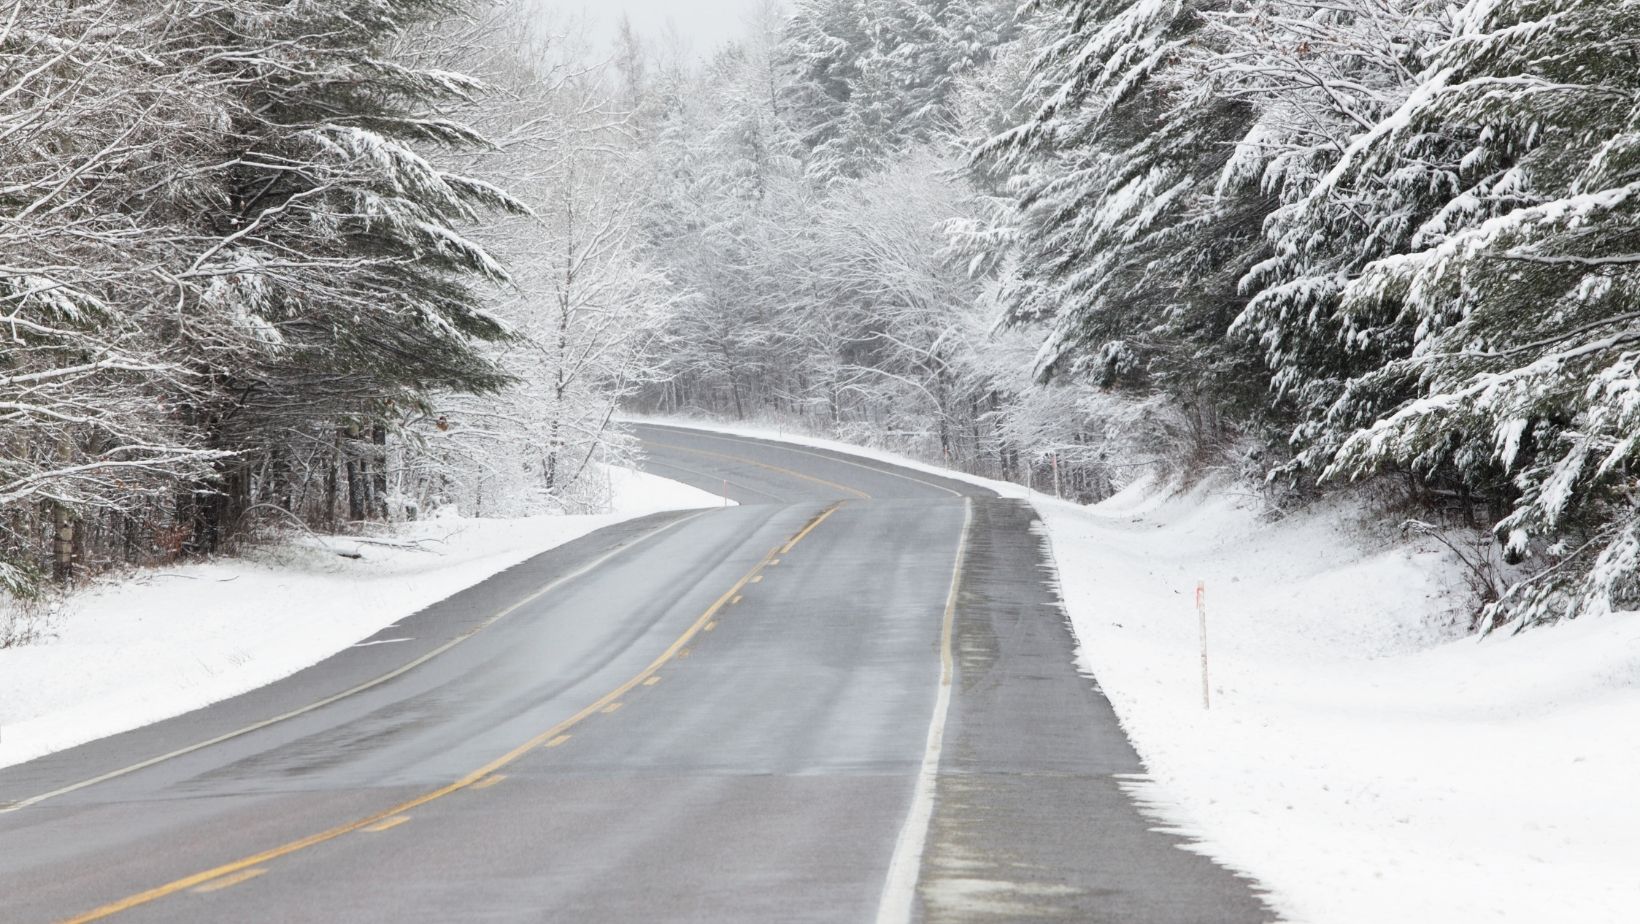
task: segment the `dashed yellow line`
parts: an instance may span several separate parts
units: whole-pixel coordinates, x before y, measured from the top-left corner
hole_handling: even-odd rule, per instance
[[[226,889],[261,876],[268,871],[263,868],[245,870],[213,880],[192,889],[194,893],[205,894]]]
[[[346,690],[285,713],[164,754],[47,792],[9,803],[0,803],[0,815],[20,811],[34,805],[119,778],[173,760],[298,717],[384,684],[447,652],[524,607],[570,582],[597,569],[616,557],[702,515],[697,513],[668,523],[612,550],[584,566],[554,580],[448,642],[393,670]]]
[[[507,779],[507,775],[496,773],[498,774],[492,774],[472,784],[471,788],[475,790],[483,790],[494,786],[502,782]]]
[[[830,517],[839,507],[841,503],[833,505],[816,517],[782,547],[778,551],[777,555],[785,555],[791,552],[793,548],[805,539],[826,519]]]
[[[406,815],[401,815],[386,819],[376,824],[369,826],[362,830],[373,833],[381,833],[401,825],[410,821],[410,816]]]
[[[661,676],[658,675],[647,678],[643,683],[644,686],[653,686],[661,682]]]
[[[689,643],[776,555],[771,551],[711,605],[680,637],[638,674],[568,718],[472,772],[444,786],[374,814],[114,901],[75,917],[66,919],[60,924],[82,924],[102,920],[154,901],[243,873],[249,874],[238,882],[262,874],[261,865],[371,827],[462,790],[492,785],[504,778],[496,772],[564,734],[568,730],[619,700],[676,658],[687,657]],[[841,506],[840,501],[821,512],[781,550],[781,555],[812,532]]]
[[[568,742],[573,736],[569,734],[561,734],[546,742],[544,748],[557,748]]]
[[[621,709],[624,704],[620,702],[615,702],[604,707],[601,711],[604,714],[611,714]]]

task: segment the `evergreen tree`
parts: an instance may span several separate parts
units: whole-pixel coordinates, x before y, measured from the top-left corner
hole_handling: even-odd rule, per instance
[[[290,433],[336,448],[346,475],[350,519],[378,516],[385,510],[385,427],[397,409],[413,406],[434,389],[487,390],[505,383],[505,376],[473,348],[475,341],[499,338],[506,332],[484,309],[475,282],[506,283],[509,276],[496,260],[458,229],[488,209],[526,213],[525,207],[493,185],[438,169],[415,146],[459,148],[486,144],[475,132],[433,113],[435,103],[465,100],[482,89],[475,81],[447,71],[408,66],[390,56],[389,45],[412,27],[460,8],[447,0],[359,0],[321,5],[251,0],[205,9],[181,25],[173,42],[180,53],[201,55],[209,81],[221,88],[226,122],[216,142],[226,167],[213,177],[218,197],[206,213],[205,240],[190,269],[188,294],[207,315],[238,319],[228,327],[201,331],[185,323],[177,334],[193,340],[212,393],[189,412],[213,447],[238,453],[221,471],[219,486],[204,488],[189,502],[198,546],[211,547],[262,495],[280,497],[281,445]]]
[[[1212,84],[1177,80],[1170,71],[1201,37],[1200,5],[1150,0],[1120,3],[1072,0],[1038,6],[1054,14],[1053,41],[1040,57],[1031,95],[1038,108],[1026,123],[980,148],[981,159],[997,158],[1015,167],[1020,215],[1016,277],[1007,296],[1014,323],[1048,323],[1052,330],[1038,358],[1039,375],[1087,375],[1105,385],[1164,389],[1188,402],[1201,422],[1203,438],[1217,437],[1221,404],[1257,393],[1258,371],[1223,336],[1242,305],[1234,282],[1257,253],[1259,222],[1268,205],[1260,194],[1221,195],[1214,182],[1253,116],[1248,105],[1214,94]]]
[[[1359,388],[1346,396],[1347,384],[1407,351],[1410,339],[1394,319],[1341,311],[1342,292],[1368,263],[1410,248],[1418,229],[1449,198],[1470,140],[1460,125],[1439,126],[1415,139],[1416,151],[1379,175],[1365,175],[1354,165],[1400,106],[1414,93],[1427,54],[1447,37],[1444,1],[1431,4],[1334,6],[1297,0],[1267,0],[1251,8],[1215,16],[1212,29],[1222,37],[1203,67],[1221,80],[1226,92],[1249,101],[1260,112],[1225,171],[1223,182],[1258,183],[1281,202],[1264,226],[1270,254],[1241,280],[1250,302],[1236,323],[1235,334],[1256,341],[1269,369],[1277,405],[1293,422],[1294,471],[1320,472],[1351,422],[1369,422],[1406,394],[1401,385],[1382,379],[1378,396]]]
[[[957,78],[986,62],[995,48],[1011,39],[1013,22],[1000,0],[959,3],[948,0],[804,0],[788,26],[784,54],[791,75],[786,91],[791,119],[809,156],[809,175],[822,182],[860,177],[885,166],[896,153],[954,132]]]
[[[869,119],[860,111],[870,105],[865,69],[873,44],[864,0],[802,0],[789,24],[782,54],[792,75],[783,92],[790,117],[804,147],[814,153],[816,177],[857,175],[877,147],[880,136],[870,135]]]
[[[1451,475],[1466,486],[1492,486],[1499,472],[1510,479],[1501,497],[1514,505],[1496,529],[1514,557],[1542,556],[1543,569],[1493,607],[1492,619],[1530,621],[1640,606],[1640,528],[1633,471],[1640,448],[1640,329],[1634,307],[1640,288],[1640,80],[1630,37],[1640,31],[1640,12],[1628,3],[1501,0],[1469,3],[1459,15],[1459,32],[1437,53],[1420,87],[1400,110],[1374,128],[1338,171],[1358,184],[1377,182],[1410,194],[1394,177],[1427,163],[1433,137],[1446,169],[1403,210],[1425,219],[1409,233],[1409,253],[1379,258],[1343,289],[1341,307],[1352,330],[1387,330],[1400,347],[1383,367],[1354,377],[1328,422],[1344,434],[1332,473],[1355,476],[1388,465]],[[1373,347],[1366,338],[1350,341],[1352,353]],[[1402,398],[1392,407],[1380,408],[1386,394]]]

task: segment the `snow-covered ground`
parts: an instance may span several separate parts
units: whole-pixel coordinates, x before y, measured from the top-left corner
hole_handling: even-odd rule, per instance
[[[1142,484],[1093,509],[1030,495],[1043,519],[1086,666],[1112,701],[1150,773],[1133,791],[1163,822],[1193,837],[1199,850],[1258,879],[1284,920],[1314,924],[1632,922],[1640,916],[1640,614],[1620,614],[1507,636],[1475,638],[1460,628],[1468,604],[1458,563],[1433,540],[1382,534],[1352,501],[1342,498],[1276,521],[1262,516],[1259,499],[1224,484],[1183,494]],[[1205,581],[1211,655],[1211,709],[1201,707],[1196,581]],[[848,451],[841,443],[754,428],[712,428]],[[942,470],[877,450],[859,454],[935,472]],[[1023,498],[1020,486],[948,473]]]
[[[718,495],[651,474],[631,469],[610,467],[605,469],[610,480],[612,513],[633,517],[663,510],[700,508],[731,505],[736,503]]]
[[[613,468],[614,513],[596,516],[550,516],[511,520],[440,517],[407,525],[387,542],[341,538],[313,539],[256,551],[245,557],[144,572],[77,593],[54,619],[50,636],[39,643],[0,651],[0,767],[182,713],[251,690],[301,670],[423,608],[522,561],[608,525],[661,510],[719,506],[723,499],[671,480]]]
[[[1593,619],[1515,636],[1477,639],[1453,628],[1455,609],[1465,606],[1461,577],[1448,555],[1427,540],[1394,542],[1359,538],[1350,507],[1338,502],[1273,523],[1260,519],[1254,505],[1218,490],[1167,497],[1135,491],[1089,512],[1053,502],[1040,503],[1086,663],[1116,707],[1153,777],[1135,795],[1159,806],[1164,818],[1202,840],[1203,851],[1251,874],[1271,889],[1277,908],[1290,920],[1331,924],[1410,922],[1629,922],[1640,920],[1640,733],[1640,613]],[[1212,708],[1201,708],[1195,581],[1207,582]]]

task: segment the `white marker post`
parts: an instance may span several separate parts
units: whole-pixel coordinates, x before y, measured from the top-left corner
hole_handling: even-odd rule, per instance
[[[1198,581],[1195,596],[1199,619],[1201,674],[1201,688],[1204,711],[1210,708],[1209,672],[1208,644],[1207,635],[1207,619],[1205,605],[1205,581]]]

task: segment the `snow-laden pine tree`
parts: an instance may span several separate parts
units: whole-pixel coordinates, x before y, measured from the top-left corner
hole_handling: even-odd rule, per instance
[[[1165,389],[1190,405],[1206,440],[1219,435],[1219,411],[1229,399],[1257,392],[1258,370],[1223,335],[1243,304],[1234,282],[1258,249],[1263,196],[1221,196],[1215,181],[1254,116],[1249,105],[1217,94],[1212,82],[1181,79],[1181,62],[1202,40],[1202,12],[1212,4],[1171,0],[1047,0],[1034,6],[1046,17],[1048,38],[1030,92],[1036,109],[1026,123],[981,145],[979,157],[1011,166],[1020,210],[1015,278],[1008,297],[1014,322],[1048,324],[1051,330],[1037,360],[1039,375],[1089,377],[1105,385]]]
[[[816,178],[856,175],[868,168],[885,144],[873,90],[868,84],[867,69],[873,48],[873,34],[866,0],[800,0],[788,25],[783,50],[790,78],[783,91],[790,118],[804,146],[812,153]]]
[[[1014,30],[1009,4],[995,0],[801,0],[788,26],[782,53],[790,76],[785,92],[789,116],[807,151],[809,176],[822,183],[841,178],[858,178],[885,166],[899,152],[954,132],[957,79],[987,61],[995,48],[1009,40]]]
[[[1018,304],[1032,300],[1027,290],[1048,284],[1023,263],[1024,243],[1031,239],[1027,215],[1018,208],[1014,190],[1030,188],[1053,167],[1051,157],[1016,156],[984,146],[985,142],[1029,121],[1040,102],[1032,91],[1039,51],[1053,41],[1061,25],[1056,16],[1028,15],[1015,26],[1015,39],[996,49],[988,65],[963,80],[958,120],[966,136],[965,147],[982,152],[969,163],[970,200],[962,207],[963,216],[947,225],[954,244],[982,289],[968,321],[983,326],[971,332],[956,361],[985,405],[975,425],[989,432],[1001,476],[1048,488],[1057,468],[1065,496],[1097,501],[1153,464],[1167,470],[1196,450],[1190,422],[1166,393],[1140,395],[1103,388],[1097,378],[1057,374],[1049,384],[1036,381],[1036,356],[1049,327],[1031,321],[1000,324]]]
[[[462,9],[455,0],[351,0],[322,4],[241,0],[197,9],[176,23],[171,41],[177,55],[197,58],[201,78],[221,103],[222,122],[207,140],[217,149],[213,198],[200,214],[200,245],[180,283],[186,300],[218,324],[203,326],[184,320],[175,334],[193,343],[198,372],[211,383],[210,395],[188,411],[213,448],[236,452],[235,461],[221,466],[217,485],[203,486],[188,502],[194,546],[210,548],[255,508],[317,505],[331,519],[365,519],[385,513],[387,424],[434,390],[489,390],[507,379],[474,345],[504,336],[505,330],[484,308],[480,286],[510,279],[499,263],[461,229],[485,214],[528,210],[496,186],[441,169],[418,149],[484,146],[485,139],[437,111],[483,90],[476,81],[444,69],[414,66],[395,54],[394,44],[415,26]]]
[[[1380,176],[1362,176],[1348,165],[1415,89],[1427,55],[1450,32],[1447,1],[1398,0],[1337,4],[1307,0],[1256,0],[1209,15],[1210,42],[1191,62],[1226,95],[1252,105],[1258,114],[1219,178],[1221,188],[1256,186],[1280,203],[1264,225],[1269,254],[1241,280],[1250,300],[1233,333],[1256,341],[1269,369],[1280,415],[1294,419],[1292,438],[1299,468],[1323,465],[1336,444],[1339,401],[1347,382],[1406,350],[1406,337],[1383,319],[1343,316],[1339,301],[1344,288],[1370,261],[1405,250],[1416,230],[1451,193],[1451,179],[1467,143],[1457,126],[1442,127],[1417,138],[1417,153]],[[1355,420],[1369,420],[1389,403],[1354,401]]]
[[[1551,0],[1471,0],[1409,100],[1365,135],[1336,168],[1334,186],[1383,186],[1400,194],[1398,215],[1420,219],[1403,230],[1408,252],[1380,257],[1342,288],[1342,307],[1352,353],[1389,357],[1381,368],[1356,375],[1328,421],[1344,439],[1330,470],[1341,477],[1389,467],[1450,476],[1466,486],[1488,486],[1502,473],[1512,510],[1495,527],[1512,554],[1537,558],[1537,576],[1511,589],[1489,614],[1493,622],[1533,621],[1640,606],[1640,487],[1634,475],[1640,456],[1640,121],[1640,68],[1632,37],[1640,33],[1640,9],[1630,3]],[[1358,426],[1361,405],[1371,408],[1371,422]]]
[[[958,80],[989,62],[996,49],[1010,41],[1015,31],[1011,7],[987,0],[882,0],[881,8],[873,22],[873,50],[864,63],[869,85],[883,95],[884,118],[893,148],[927,144],[950,134],[957,128]]]

